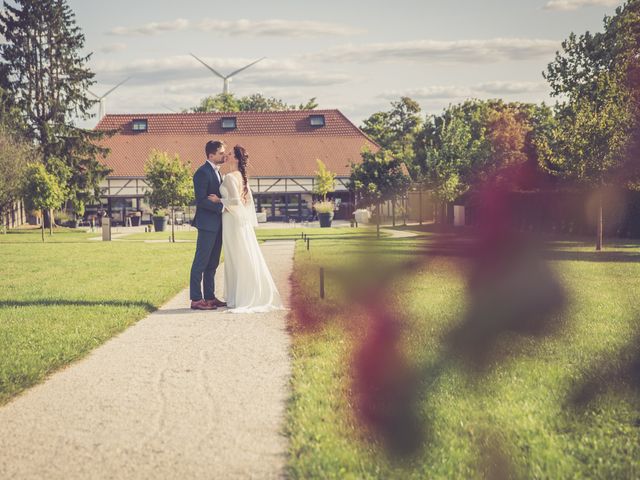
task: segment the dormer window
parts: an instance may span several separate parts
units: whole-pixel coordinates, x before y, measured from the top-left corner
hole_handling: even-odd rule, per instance
[[[313,115],[309,116],[310,126],[315,127],[321,127],[325,126],[325,116],[323,115]]]
[[[223,129],[233,129],[237,128],[237,121],[236,117],[226,117],[221,119],[221,125]]]
[[[134,119],[132,123],[132,130],[135,132],[143,132],[148,130],[148,123],[147,119]]]

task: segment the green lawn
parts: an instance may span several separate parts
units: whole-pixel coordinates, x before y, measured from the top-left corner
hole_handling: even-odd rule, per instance
[[[96,237],[101,235],[100,230],[92,233],[85,231],[87,229],[71,229],[58,227],[54,230],[53,235],[49,235],[49,231],[45,229],[45,243],[74,243],[87,241],[89,238]],[[43,243],[40,229],[17,229],[15,230],[10,230],[5,234],[0,233],[0,244],[5,243]]]
[[[361,227],[359,228],[289,228],[274,229],[260,228],[256,229],[257,236],[260,240],[291,239],[298,239],[303,232],[313,238],[317,237],[324,238],[339,238],[344,236],[357,237],[370,237],[376,231],[368,227]],[[170,231],[165,232],[136,233],[125,236],[122,240],[131,241],[158,240],[164,240],[168,241],[170,235]],[[175,232],[176,240],[189,241],[196,241],[197,235],[197,231],[178,231]]]
[[[101,234],[96,232],[60,228],[55,230],[53,236],[45,235],[46,243],[42,243],[40,230],[14,230],[0,237],[0,405],[24,389],[40,381],[49,373],[77,359],[158,307],[186,285],[195,246],[190,243],[146,243],[142,241],[168,238],[166,232],[130,235],[123,241],[104,242],[88,240]],[[309,236],[331,238],[347,234],[363,237],[370,235],[366,229],[308,229]],[[287,229],[262,230],[258,234],[260,239],[297,238],[301,232]],[[196,232],[177,232],[177,238],[195,241]]]
[[[67,233],[54,233],[53,239],[44,244],[38,242],[39,232],[0,235],[0,242],[8,237],[19,238],[21,242],[5,240],[0,249],[0,405],[22,390],[40,381],[49,373],[79,358],[114,335],[148,314],[186,286],[194,247],[190,244],[164,244],[87,242],[86,238],[97,234]]]
[[[640,478],[640,396],[637,391],[615,389],[598,397],[583,410],[568,408],[567,398],[586,373],[602,361],[610,361],[638,334],[640,313],[640,244],[621,241],[604,253],[595,254],[591,245],[569,240],[552,244],[551,266],[567,290],[570,303],[559,316],[565,326],[549,337],[532,339],[516,338],[502,346],[514,352],[506,361],[496,364],[475,383],[459,363],[450,359],[440,363],[444,335],[461,320],[466,304],[465,274],[470,260],[454,255],[430,255],[426,264],[390,287],[397,313],[406,320],[401,342],[411,365],[421,371],[418,415],[429,439],[415,459],[399,462],[386,455],[378,440],[363,431],[353,411],[351,355],[363,339],[364,317],[331,271],[357,261],[357,253],[374,247],[376,255],[368,260],[372,266],[392,265],[415,257],[411,254],[435,243],[439,236],[428,233],[422,238],[384,239],[372,246],[346,236],[339,242],[317,240],[309,253],[298,242],[293,289],[297,305],[304,305],[304,317],[299,309],[293,313],[293,391],[288,408],[288,432],[290,439],[289,475],[295,479],[494,478],[486,458],[503,459],[514,478]],[[318,267],[327,268],[327,299],[319,300]],[[361,281],[381,273],[372,268],[370,275],[362,275]],[[430,367],[440,365],[439,376]]]

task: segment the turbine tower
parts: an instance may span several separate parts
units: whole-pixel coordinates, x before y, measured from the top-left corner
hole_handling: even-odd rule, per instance
[[[99,110],[98,121],[102,120],[102,119],[106,114],[106,97],[110,94],[120,86],[132,78],[133,77],[128,77],[109,90],[101,96],[96,95],[96,94],[89,90],[86,90],[99,101]]]
[[[213,73],[217,76],[223,79],[223,94],[229,94],[229,83],[233,76],[245,70],[259,62],[265,59],[267,57],[263,57],[235,71],[226,76],[223,75],[207,64],[202,60],[193,54],[191,52],[191,55]]]

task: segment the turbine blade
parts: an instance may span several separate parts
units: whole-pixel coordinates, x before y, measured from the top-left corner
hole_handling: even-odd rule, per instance
[[[91,91],[87,89],[87,92],[94,97],[99,100],[100,98],[100,97]]]
[[[132,78],[133,77],[128,77],[106,92],[101,98],[105,98],[107,96],[116,89],[123,84]]]
[[[200,62],[203,65],[212,72],[219,77],[223,79],[225,79],[225,77],[210,66],[207,64],[202,60],[191,53],[190,55]]]
[[[235,71],[229,74],[227,78],[229,78],[235,75],[240,72],[245,70],[259,62],[265,59],[267,57],[263,57],[259,59]]]

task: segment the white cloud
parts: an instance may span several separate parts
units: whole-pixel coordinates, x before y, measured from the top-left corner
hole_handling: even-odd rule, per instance
[[[456,86],[452,85],[442,86],[431,86],[400,91],[396,90],[383,93],[378,97],[389,99],[396,99],[402,96],[407,96],[419,100],[453,100],[478,97],[485,97],[489,96],[496,97],[519,95],[535,93],[544,93],[547,89],[547,85],[543,82],[517,82],[495,81],[469,86]]]
[[[600,6],[611,7],[616,6],[622,3],[621,0],[549,0],[544,8],[550,10],[570,11],[585,7],[596,6]]]
[[[119,36],[136,35],[155,35],[160,33],[184,30],[188,28],[190,24],[188,20],[182,19],[175,19],[177,20],[162,22],[154,22],[138,27],[116,27],[107,32],[111,35]]]
[[[249,20],[245,19],[233,20],[218,20],[206,19],[197,23],[184,19],[178,19],[173,21],[159,22],[154,22],[138,27],[116,27],[110,30],[109,34],[118,36],[141,35],[155,35],[160,33],[185,30],[189,28],[198,29],[202,31],[231,36],[267,36],[296,38],[328,35],[335,36],[350,36],[365,33],[365,30],[342,24],[311,21],[299,21],[278,19],[260,20]]]
[[[199,24],[198,28],[204,31],[208,31],[233,36],[268,36],[291,37],[305,37],[329,35],[338,36],[347,36],[365,33],[367,31],[341,24],[311,21],[297,21],[278,19],[263,20],[255,21],[244,19],[231,21],[206,19]]]
[[[99,52],[107,54],[111,53],[115,53],[123,51],[127,49],[127,45],[123,43],[116,43],[112,44],[109,44],[102,47],[98,49]]]
[[[542,92],[548,90],[548,84],[545,82],[517,82],[495,81],[479,84],[474,88],[476,91],[484,93],[502,95],[507,95]]]
[[[541,57],[549,57],[559,48],[560,42],[553,40],[514,38],[496,38],[483,40],[462,40],[452,41],[422,40],[392,43],[382,43],[362,45],[347,45],[334,48],[318,53],[309,54],[301,57],[308,60],[319,60],[329,62],[342,62],[349,63],[356,62],[367,63],[382,61],[426,61],[480,63],[490,63],[504,61],[525,60]]]

